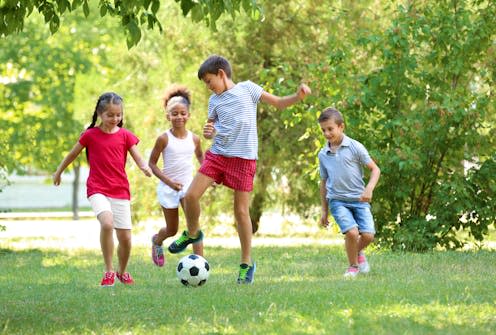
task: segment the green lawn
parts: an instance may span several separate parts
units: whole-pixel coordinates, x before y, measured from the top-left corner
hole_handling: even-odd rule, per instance
[[[99,288],[102,260],[99,251],[18,250],[0,249],[0,334],[238,334],[494,334],[496,327],[496,277],[495,252],[488,251],[468,252],[437,252],[422,254],[408,254],[377,251],[369,256],[372,272],[352,280],[345,280],[342,276],[346,266],[343,246],[327,247],[274,247],[258,247],[254,251],[258,266],[255,283],[250,286],[236,284],[238,249],[208,248],[206,257],[211,265],[210,279],[205,286],[198,288],[184,288],[175,277],[175,265],[182,255],[168,255],[168,264],[162,269],[152,265],[148,249],[134,248],[129,270],[135,277],[136,285],[127,288],[118,282],[114,288]]]

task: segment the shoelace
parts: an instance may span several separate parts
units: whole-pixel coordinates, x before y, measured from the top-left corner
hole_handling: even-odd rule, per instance
[[[187,234],[183,233],[178,239],[176,242],[177,245],[180,245],[187,241],[189,238]]]
[[[240,268],[239,275],[239,279],[244,280],[246,279],[246,276],[249,269],[249,267],[245,268]]]

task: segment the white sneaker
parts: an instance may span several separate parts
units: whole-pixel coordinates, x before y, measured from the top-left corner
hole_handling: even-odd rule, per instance
[[[354,266],[350,266],[346,271],[344,274],[345,279],[346,278],[350,278],[352,279],[354,278],[358,275],[360,271],[359,268],[358,268]]]
[[[370,267],[368,262],[364,254],[362,254],[358,256],[358,261],[359,271],[362,273],[369,273],[370,271]]]

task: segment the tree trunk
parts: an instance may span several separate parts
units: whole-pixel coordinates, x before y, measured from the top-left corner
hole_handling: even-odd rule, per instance
[[[78,195],[79,191],[80,171],[80,164],[76,161],[73,166],[74,166],[73,171],[74,169],[74,176],[72,194],[72,204],[73,220],[79,220],[79,210]]]

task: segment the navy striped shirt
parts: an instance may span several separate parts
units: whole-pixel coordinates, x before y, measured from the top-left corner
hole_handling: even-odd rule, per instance
[[[218,95],[215,94],[210,97],[209,102],[208,118],[214,120],[214,124],[216,131],[216,135],[213,143],[210,149],[212,153],[229,157],[237,157],[254,160],[258,158],[257,112],[257,106],[263,91],[262,87],[250,81],[244,81]]]

